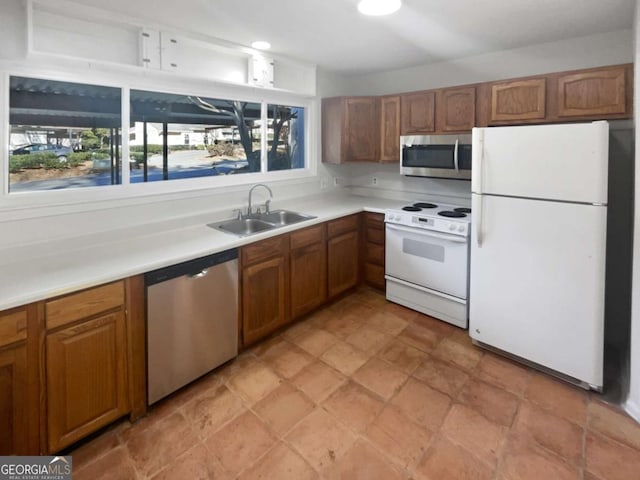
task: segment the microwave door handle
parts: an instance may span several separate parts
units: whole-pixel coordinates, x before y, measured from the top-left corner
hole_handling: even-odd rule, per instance
[[[459,146],[459,139],[456,138],[454,149],[454,164],[456,172],[460,171],[459,170],[458,150]]]
[[[392,230],[408,233],[416,235],[422,235],[431,237],[456,243],[467,243],[466,237],[462,237],[454,235],[441,234],[433,232],[419,228],[409,228],[387,223],[385,228]]]

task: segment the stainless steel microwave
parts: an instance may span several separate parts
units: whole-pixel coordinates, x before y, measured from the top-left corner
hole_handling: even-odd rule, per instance
[[[471,134],[446,134],[444,135],[416,136],[401,136],[401,144],[400,173],[404,175],[413,176],[471,180]]]

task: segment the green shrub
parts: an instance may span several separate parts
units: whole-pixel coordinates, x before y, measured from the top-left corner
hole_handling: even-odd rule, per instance
[[[75,152],[68,155],[67,154],[68,162],[73,163],[81,163],[87,161],[91,159],[91,152]]]
[[[54,152],[47,152],[43,153],[35,153],[20,155],[11,155],[9,158],[9,171],[12,173],[16,173],[24,169],[36,169],[44,167],[46,165],[51,165],[56,164],[60,166],[57,168],[66,168],[65,164],[60,162]]]
[[[142,152],[137,152],[131,151],[130,154],[130,158],[136,162],[140,164],[144,163],[144,153]]]
[[[149,155],[156,154],[161,154],[163,149],[162,145],[156,144],[150,144],[147,146],[147,150]],[[143,146],[130,146],[130,152],[143,152],[144,150]]]

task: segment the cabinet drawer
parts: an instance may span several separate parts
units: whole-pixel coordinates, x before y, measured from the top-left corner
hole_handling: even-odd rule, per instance
[[[341,234],[358,228],[358,214],[348,216],[344,217],[334,220],[328,222],[327,225],[328,237],[331,238]]]
[[[365,263],[364,268],[364,279],[366,283],[379,289],[384,290],[385,288],[384,267],[379,265],[375,265],[370,263]]]
[[[242,248],[241,255],[243,265],[247,266],[255,263],[275,256],[284,255],[287,250],[287,235],[281,235],[274,237],[248,245]]]
[[[323,241],[325,224],[321,224],[290,233],[290,247],[292,250]]]
[[[24,340],[27,338],[27,314],[26,310],[21,309],[19,310],[11,310],[0,314],[0,347]]]
[[[385,241],[385,233],[384,229],[380,228],[374,228],[368,227],[366,230],[366,241],[380,245],[384,245]]]
[[[365,243],[365,256],[366,262],[368,262],[383,266],[384,264],[385,255],[384,246],[370,243]]]
[[[371,212],[365,212],[364,214],[367,227],[378,228],[384,228],[384,214]]]
[[[80,320],[124,305],[125,296],[124,291],[124,282],[120,281],[79,292],[46,302],[45,307],[46,327],[48,330]]]

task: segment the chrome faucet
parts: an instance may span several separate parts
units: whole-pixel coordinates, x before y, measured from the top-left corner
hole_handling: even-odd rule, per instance
[[[271,189],[267,185],[263,184],[256,184],[249,190],[248,207],[247,212],[247,216],[252,215],[253,211],[252,210],[252,193],[254,189],[261,186],[267,189],[270,195],[270,198],[273,198],[273,193]],[[269,206],[270,200],[267,200],[266,204],[265,202],[266,213],[269,213]]]

